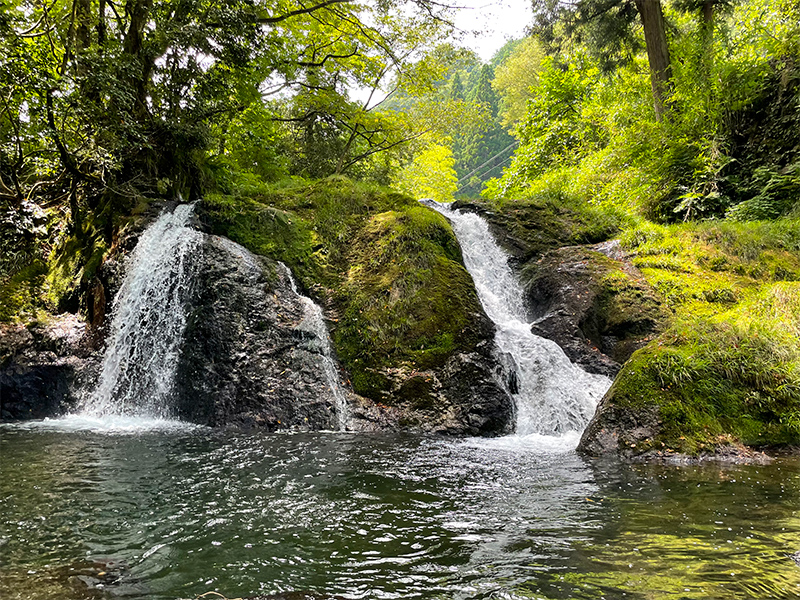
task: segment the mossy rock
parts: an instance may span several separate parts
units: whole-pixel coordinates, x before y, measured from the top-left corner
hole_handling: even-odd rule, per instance
[[[521,272],[533,325],[532,331],[559,344],[572,361],[577,363],[590,372],[613,376],[634,351],[646,345],[665,324],[669,316],[659,296],[646,282],[638,271],[625,262],[610,258],[593,247],[573,246],[549,251],[542,257],[527,263]]]
[[[592,244],[609,240],[619,232],[623,222],[622,215],[586,203],[565,198],[536,197],[527,199],[498,201],[493,203],[482,201],[457,201],[454,206],[482,214],[487,220],[499,244],[519,262],[523,263],[559,247],[581,244]]]
[[[795,280],[800,260],[800,237],[797,219],[782,219],[774,222],[740,223],[713,222],[660,226],[645,222],[622,233],[622,243],[632,254],[646,280],[657,290],[673,313],[669,327],[643,350],[636,352],[620,373],[585,434],[581,446],[588,453],[612,452],[633,455],[669,454],[706,455],[735,444],[758,448],[790,446],[800,443],[800,286]],[[645,436],[632,435],[632,426],[643,414],[649,424],[654,413],[658,421]]]
[[[264,189],[252,197],[210,196],[201,206],[201,217],[212,232],[230,237],[254,252],[285,262],[299,279],[301,286],[323,307],[328,318],[335,353],[348,373],[355,392],[385,407],[404,407],[400,419],[422,429],[433,428],[443,414],[455,415],[455,421],[471,422],[464,431],[491,433],[506,430],[511,419],[510,400],[492,378],[494,359],[491,354],[492,328],[479,303],[471,278],[463,266],[459,245],[445,217],[409,198],[385,189],[338,179]],[[483,362],[483,372],[497,390],[485,392],[500,409],[471,397],[469,392],[449,382],[456,374],[443,374],[459,355],[472,357],[458,364]],[[502,413],[503,418],[470,415],[469,403]],[[430,389],[417,385],[420,372],[433,383]],[[456,431],[457,425],[441,423],[442,430]]]
[[[785,283],[769,287],[749,304],[712,319],[680,320],[646,348],[637,352],[625,366],[599,407],[596,416],[581,441],[581,450],[591,454],[614,452],[628,455],[678,452],[691,455],[713,452],[719,447],[737,443],[752,447],[788,446],[800,444],[800,336],[800,301],[796,300],[799,284]],[[647,422],[647,427],[631,427],[631,423]]]

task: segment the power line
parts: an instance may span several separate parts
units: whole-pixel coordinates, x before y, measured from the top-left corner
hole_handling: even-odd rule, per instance
[[[496,169],[503,166],[513,158],[513,154],[512,156],[507,157],[504,161],[492,167],[486,171],[481,173],[479,176],[481,178],[485,175],[490,173]],[[460,192],[464,189],[469,187],[467,184],[466,186],[462,186],[457,189],[455,193],[456,194]]]
[[[467,179],[498,157],[513,147],[519,145],[519,141],[514,140],[511,144],[501,151],[490,158],[485,162],[458,180],[457,183],[458,184]]]

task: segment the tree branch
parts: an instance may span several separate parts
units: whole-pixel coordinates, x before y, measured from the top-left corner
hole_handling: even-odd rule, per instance
[[[327,0],[315,5],[294,10],[279,16],[258,18],[256,22],[260,24],[276,24],[296,16],[305,14],[309,14],[332,5],[352,3],[354,0]]]

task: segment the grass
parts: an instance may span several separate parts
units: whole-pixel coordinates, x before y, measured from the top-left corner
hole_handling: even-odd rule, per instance
[[[663,428],[657,439],[645,443],[640,450],[666,447],[693,454],[735,441],[754,446],[776,446],[800,443],[800,282],[800,236],[796,220],[784,219],[770,222],[710,222],[664,226],[645,222],[624,232],[622,242],[634,255],[633,261],[662,296],[674,315],[671,327],[649,346],[637,353],[625,367],[614,386],[613,402],[620,406],[660,406]]]

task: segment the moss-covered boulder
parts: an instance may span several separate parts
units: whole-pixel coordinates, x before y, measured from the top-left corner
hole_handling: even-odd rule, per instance
[[[552,340],[559,344],[570,359],[588,371],[613,377],[634,351],[645,346],[663,326],[668,316],[659,297],[638,271],[623,260],[617,260],[605,254],[614,254],[615,244],[605,244],[597,247],[571,246],[548,251],[544,256],[525,265],[522,275],[533,324],[533,333]]]
[[[800,284],[795,281],[800,273],[800,241],[794,221],[740,224],[724,223],[688,224],[663,228],[646,224],[622,237],[648,281],[658,289],[675,314],[669,327],[645,348],[636,352],[623,368],[582,438],[579,449],[588,454],[617,454],[648,457],[695,456],[743,457],[742,448],[783,448],[800,445]]]
[[[455,433],[496,434],[511,430],[512,402],[501,382],[501,368],[494,355],[493,328],[480,305],[470,277],[462,265],[459,245],[446,219],[410,198],[377,187],[356,184],[340,178],[315,183],[264,189],[247,197],[211,196],[201,206],[202,217],[212,232],[227,236],[254,252],[285,262],[298,277],[303,288],[326,310],[336,355],[349,375],[354,391],[366,400],[353,412],[362,429],[390,427]]]
[[[477,201],[457,201],[454,206],[482,214],[486,218],[499,245],[505,249],[516,263],[521,265],[554,249],[566,246],[593,244],[608,240],[618,233],[624,219],[623,215],[566,197],[545,196],[517,200]]]

